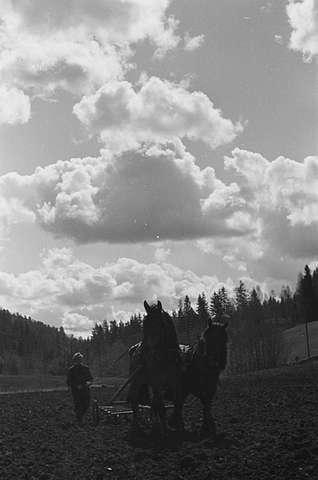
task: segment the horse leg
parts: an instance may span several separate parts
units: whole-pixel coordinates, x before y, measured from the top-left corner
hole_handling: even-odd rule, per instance
[[[181,433],[182,432],[184,431],[184,425],[182,412],[183,408],[183,404],[181,403],[175,403],[173,412],[168,421],[169,427]]]
[[[203,408],[203,421],[201,429],[202,434],[212,436],[214,439],[216,436],[216,427],[214,419],[211,412],[211,400],[207,399],[201,399],[202,404]]]
[[[128,394],[128,401],[131,406],[133,415],[132,421],[131,428],[134,433],[142,431],[141,430],[140,422],[139,401],[139,395],[141,386],[140,386],[139,382],[135,382],[130,385],[130,386]]]
[[[182,399],[178,399],[175,404],[175,410],[174,408],[175,414],[175,422],[176,428],[178,432],[183,432],[184,430],[183,411],[183,406],[184,400]]]
[[[139,403],[133,399],[131,402],[132,414],[133,412],[131,428],[133,432],[137,432],[140,431],[139,407]]]
[[[179,432],[182,432],[184,430],[183,413],[183,406],[185,398],[184,397],[180,388],[177,387],[174,391],[173,395],[173,399],[174,407],[173,412],[169,419],[168,423],[171,428],[175,429]]]
[[[154,389],[153,392],[152,405],[153,417],[154,419],[153,430],[156,434],[159,430],[160,437],[165,437],[167,433],[167,422],[165,406],[163,401],[163,397],[158,389]]]

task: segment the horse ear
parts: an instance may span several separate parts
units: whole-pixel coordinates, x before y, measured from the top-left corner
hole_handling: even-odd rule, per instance
[[[150,307],[146,300],[144,302],[144,307],[147,313],[149,313]]]
[[[162,311],[162,305],[159,299],[157,302],[157,305],[160,311]]]

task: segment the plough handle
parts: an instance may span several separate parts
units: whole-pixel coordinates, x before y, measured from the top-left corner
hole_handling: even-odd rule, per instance
[[[141,370],[143,367],[141,364],[140,366],[136,368],[124,383],[119,389],[115,392],[110,401],[110,404],[114,403],[115,400],[125,388],[137,375]]]
[[[113,361],[111,364],[111,367],[114,367],[116,363],[118,363],[127,353],[128,355],[128,353],[130,349],[130,347],[129,347],[114,360]]]

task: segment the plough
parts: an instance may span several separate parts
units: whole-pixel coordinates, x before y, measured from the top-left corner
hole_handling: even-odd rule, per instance
[[[127,416],[132,414],[133,412],[129,405],[126,401],[117,401],[112,404],[108,405],[100,405],[96,399],[93,403],[92,416],[93,423],[96,427],[100,422],[103,417],[107,421],[111,421],[116,424],[119,420],[119,419]],[[139,410],[145,413],[151,414],[151,405],[139,405]],[[174,408],[174,405],[169,403],[165,405],[165,408],[168,409]]]
[[[92,416],[93,424],[96,425],[99,423],[102,415],[106,417],[106,419],[113,419],[118,420],[119,417],[124,415],[131,414],[132,410],[126,401],[115,401],[128,384],[135,378],[140,371],[142,367],[140,366],[135,369],[125,382],[117,389],[111,398],[109,405],[100,405],[98,400],[94,398],[92,409]],[[98,388],[102,388],[106,386],[102,385],[94,385],[93,387]]]
[[[142,368],[140,365],[128,378],[115,392],[111,398],[108,405],[101,405],[97,399],[94,399],[92,407],[92,420],[94,425],[98,425],[102,417],[109,421],[110,420],[117,422],[121,418],[134,413],[127,401],[116,400],[120,394],[131,381],[135,378]],[[147,413],[151,413],[151,405],[138,405],[141,412]],[[91,385],[95,388],[100,388],[107,387],[106,385]],[[166,404],[166,409],[174,408],[174,405],[172,404]]]

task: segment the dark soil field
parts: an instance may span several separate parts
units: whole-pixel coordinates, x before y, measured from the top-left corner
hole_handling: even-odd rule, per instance
[[[317,385],[318,365],[308,364],[224,379],[214,403],[214,413],[219,433],[217,440],[200,437],[198,429],[200,424],[201,412],[198,402],[190,400],[190,405],[185,408],[186,432],[180,439],[172,431],[164,443],[156,442],[152,437],[134,438],[129,433],[129,418],[123,418],[115,425],[104,421],[94,428],[88,415],[84,428],[79,428],[74,422],[71,400],[66,392],[24,393],[0,396],[0,480],[74,480],[133,479],[152,480],[161,478],[168,480],[196,479],[205,480],[220,479],[269,480],[318,479],[318,389]],[[111,391],[106,389],[104,396],[109,398]]]
[[[0,394],[4,393],[17,392],[21,393],[22,392],[53,390],[67,390],[65,376],[35,375],[0,375]],[[104,378],[95,378],[96,383],[115,385],[122,383],[125,380],[121,377],[108,377]]]

